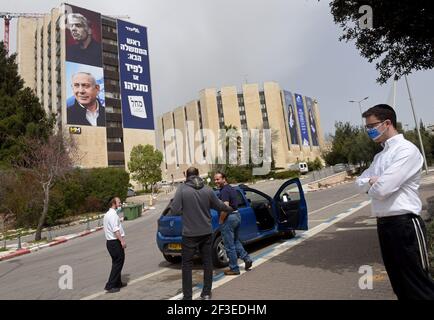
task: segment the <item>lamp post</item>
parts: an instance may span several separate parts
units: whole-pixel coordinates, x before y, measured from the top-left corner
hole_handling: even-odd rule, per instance
[[[364,126],[363,119],[362,115],[361,102],[368,99],[370,97],[366,97],[358,101],[352,100],[348,101],[351,103],[358,103],[359,108],[362,122],[362,127]]]

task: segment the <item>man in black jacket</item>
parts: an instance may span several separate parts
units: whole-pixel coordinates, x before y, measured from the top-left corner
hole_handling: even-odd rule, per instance
[[[197,168],[191,167],[186,171],[186,182],[178,187],[171,205],[171,212],[179,212],[183,214],[182,247],[182,276],[183,300],[192,300],[192,274],[193,258],[197,247],[203,260],[204,279],[204,283],[201,295],[201,299],[207,300],[211,298],[212,281],[213,273],[211,249],[212,249],[212,235],[213,231],[211,221],[211,217],[210,208],[220,211],[233,212],[232,208],[226,205],[218,199],[213,190],[209,187],[204,185],[203,179],[199,177],[199,172]]]

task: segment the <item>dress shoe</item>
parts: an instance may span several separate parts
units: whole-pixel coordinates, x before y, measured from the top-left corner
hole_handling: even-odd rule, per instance
[[[116,293],[120,291],[120,288],[112,288],[108,290],[107,289],[107,293]]]
[[[204,295],[201,294],[199,300],[211,300],[211,294],[207,295],[206,294]]]
[[[122,282],[120,288],[126,287],[127,285],[127,283],[126,282]]]
[[[226,275],[240,275],[240,271],[229,270],[225,270],[224,273]]]
[[[252,260],[248,260],[246,261],[245,262],[245,268],[246,272],[248,269],[249,271],[252,266],[252,262],[253,264]]]

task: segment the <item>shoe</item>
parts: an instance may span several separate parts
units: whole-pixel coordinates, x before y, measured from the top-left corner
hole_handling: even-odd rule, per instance
[[[120,288],[110,288],[112,289],[108,289],[107,292],[108,293],[116,293],[120,291]]]
[[[187,298],[183,296],[181,300],[192,300],[191,296],[190,298]]]
[[[252,260],[249,260],[245,261],[245,269],[246,271],[250,270],[251,266],[252,268],[252,262],[253,264]]]
[[[209,294],[202,295],[201,293],[199,300],[211,300],[211,294],[207,295]]]
[[[228,269],[230,270],[225,270],[224,273],[226,275],[240,275],[240,271],[236,271],[232,270]]]
[[[126,287],[127,285],[127,283],[123,282],[122,281],[120,288]]]

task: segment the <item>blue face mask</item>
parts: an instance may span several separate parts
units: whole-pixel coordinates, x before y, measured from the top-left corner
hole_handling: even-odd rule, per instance
[[[378,128],[379,127],[383,124],[381,122],[381,124],[374,128],[367,129],[367,133],[369,137],[373,140],[377,140],[379,137],[383,135],[386,130],[386,129],[382,132],[379,131]]]
[[[122,209],[122,207],[118,207],[116,210],[116,213],[119,214],[121,213]]]

